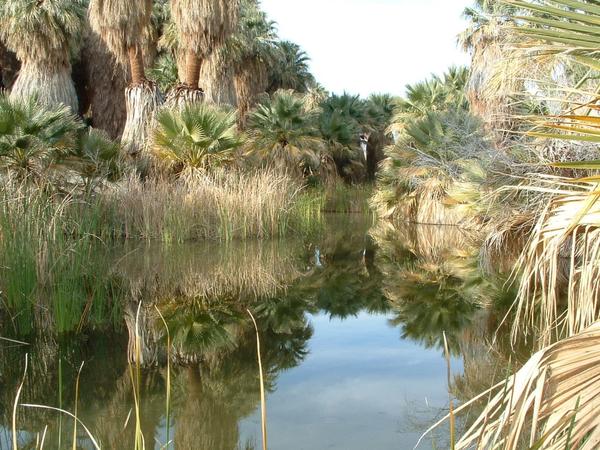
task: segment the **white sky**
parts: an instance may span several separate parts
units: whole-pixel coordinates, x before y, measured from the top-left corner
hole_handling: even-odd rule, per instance
[[[466,27],[461,15],[464,8],[472,4],[469,0],[262,0],[263,7],[271,19],[277,22],[280,37],[299,43],[311,58],[311,69],[319,82],[332,92],[339,93],[345,91],[366,96],[372,93],[389,93],[402,96],[406,84],[422,80],[432,73],[442,73],[451,65],[468,64],[469,58],[456,46],[456,36]]]

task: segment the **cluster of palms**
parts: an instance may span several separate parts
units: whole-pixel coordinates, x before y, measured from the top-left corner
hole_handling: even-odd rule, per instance
[[[283,167],[289,172],[328,179],[341,177],[354,181],[374,176],[377,163],[383,156],[381,149],[391,141],[386,129],[392,112],[392,98],[378,95],[366,100],[349,95],[330,96],[318,85],[308,69],[308,58],[296,43],[279,40],[274,26],[255,0],[144,1],[138,4],[123,0],[55,0],[44,2],[12,0],[0,4],[0,61],[0,76],[9,88],[0,107],[13,122],[0,130],[0,136],[5,142],[1,156],[4,167],[38,175],[67,161],[87,179],[106,174],[115,175],[120,162],[133,159],[158,168],[180,173],[189,169],[208,169],[233,164],[242,166],[266,164]],[[39,137],[25,144],[20,134],[35,134],[16,111],[26,107],[39,116],[55,117],[53,124],[40,124]],[[43,140],[48,132],[60,141],[61,147]],[[84,122],[70,114],[78,114],[95,131],[84,131]],[[16,79],[11,79],[13,65],[17,68]],[[120,140],[120,146],[103,137]],[[64,131],[55,129],[57,120]]]
[[[598,447],[600,432],[595,414],[599,399],[597,387],[600,373],[588,356],[596,352],[599,343],[598,320],[598,252],[600,236],[597,171],[600,167],[598,146],[598,45],[600,8],[596,0],[512,0],[508,1],[478,1],[465,12],[472,25],[460,38],[464,47],[472,52],[473,62],[464,91],[471,111],[480,115],[483,124],[471,129],[465,122],[457,128],[466,135],[486,137],[486,146],[497,154],[497,158],[481,158],[484,149],[476,151],[479,179],[460,180],[458,193],[482,204],[481,198],[464,188],[465,182],[484,193],[492,171],[501,171],[501,189],[486,199],[486,208],[501,205],[507,213],[492,216],[500,228],[529,236],[516,265],[518,292],[500,334],[512,328],[511,338],[513,346],[526,336],[538,352],[518,371],[483,394],[488,404],[454,445],[456,449],[479,448],[533,448],[554,449],[571,448],[590,449]],[[416,177],[424,176],[427,181],[453,173],[452,161],[464,165],[464,157],[469,155],[470,139],[461,141],[459,155],[452,155],[453,147],[437,136],[448,136],[448,130],[427,117],[425,127],[414,127],[414,122],[402,121],[404,155],[411,152],[428,161],[426,174],[412,165],[404,167],[405,158],[390,159],[385,171],[412,171],[411,176],[386,177],[387,197],[380,198],[381,204],[396,205],[394,195],[406,200]],[[439,198],[445,206],[456,207],[455,189],[445,183]],[[489,239],[496,242],[500,251],[508,249],[507,241],[493,226]],[[424,104],[428,115],[442,102],[430,88],[432,101]],[[427,142],[445,142],[435,150],[436,165],[431,165],[431,147]],[[498,159],[510,163],[503,166],[495,165]],[[461,410],[476,403],[476,399],[465,404]]]
[[[470,72],[465,68],[452,68],[442,77],[435,76],[423,82],[407,86],[406,96],[396,101],[390,128],[396,135],[396,141],[385,149],[386,159],[382,165],[379,177],[378,190],[371,201],[381,217],[397,220],[403,220],[424,223],[457,223],[465,217],[465,210],[472,206],[481,186],[486,180],[485,166],[489,165],[491,145],[483,126],[483,122],[470,111],[466,87]]]

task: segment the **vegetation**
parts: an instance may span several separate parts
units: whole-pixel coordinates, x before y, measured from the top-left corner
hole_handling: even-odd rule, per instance
[[[450,388],[464,403],[449,418],[488,398],[488,403],[472,414],[454,448],[596,448],[599,430],[593,412],[598,399],[597,375],[590,357],[598,340],[600,223],[598,102],[600,9],[596,0],[535,0],[477,1],[464,12],[469,25],[458,41],[472,56],[471,67],[456,67],[409,86],[401,99],[382,94],[366,97],[326,92],[310,72],[308,55],[296,43],[282,40],[257,0],[162,0],[135,2],[120,0],[3,0],[0,9],[0,79],[10,90],[0,93],[0,289],[4,331],[16,340],[31,337],[45,359],[34,368],[41,372],[55,359],[57,342],[69,334],[114,332],[133,366],[115,390],[114,409],[129,388],[135,395],[136,421],[131,448],[143,448],[139,411],[141,367],[179,365],[174,378],[199,390],[188,398],[179,390],[183,422],[198,401],[205,409],[227,406],[229,415],[222,419],[233,448],[237,443],[236,423],[257,405],[243,393],[254,377],[245,351],[255,342],[246,309],[250,307],[269,346],[265,351],[266,385],[272,389],[277,372],[300,363],[312,332],[305,314],[323,311],[340,319],[364,311],[388,313],[404,338],[457,355],[470,353],[467,333],[486,318],[486,333],[495,325],[494,346],[532,344],[529,362],[511,361],[514,372],[502,370],[503,383],[485,389],[465,356],[465,375]],[[239,258],[245,269],[223,260],[208,274],[170,262],[175,274],[171,279],[134,260],[134,275],[105,270],[115,259],[104,254],[114,246],[130,246],[132,241],[159,242],[163,251],[171,245],[208,240],[243,246],[253,255]],[[348,265],[343,244],[323,249],[313,244],[328,219],[323,212],[366,213],[368,197],[378,223],[360,244],[361,260]],[[275,238],[295,236],[306,253],[301,264],[279,256]],[[489,268],[510,271],[517,293],[500,288],[507,281]],[[269,254],[252,247],[250,239],[272,240]],[[211,448],[210,423],[193,425]],[[178,436],[178,445],[190,444],[193,434]],[[442,234],[430,225],[453,225]],[[478,378],[481,394],[467,380]],[[13,67],[6,71],[3,62],[13,57]],[[281,293],[294,282],[294,292]]]

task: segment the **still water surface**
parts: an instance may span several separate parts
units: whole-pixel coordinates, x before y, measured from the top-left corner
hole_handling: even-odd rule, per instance
[[[442,335],[445,330],[452,350],[453,381],[470,382],[463,368],[488,325],[480,316],[481,291],[490,292],[490,281],[482,276],[468,250],[469,239],[459,231],[425,227],[400,230],[373,229],[370,217],[340,215],[327,217],[325,229],[309,237],[272,242],[220,245],[190,244],[165,247],[130,246],[103,252],[106,263],[96,276],[108,287],[106,305],[83,306],[74,312],[55,299],[45,328],[21,333],[16,325],[9,336],[31,343],[27,346],[3,345],[0,396],[2,419],[0,449],[11,449],[12,406],[23,368],[24,353],[29,353],[30,363],[21,401],[74,410],[77,369],[85,362],[80,376],[78,415],[105,449],[134,449],[136,412],[127,350],[132,351],[136,314],[141,332],[145,365],[139,373],[140,422],[146,448],[225,450],[262,448],[256,342],[245,308],[251,309],[259,324],[267,384],[269,448],[274,450],[331,449],[412,449],[422,432],[448,411],[448,387]],[[32,448],[47,424],[46,448],[71,448],[72,421],[54,411],[21,407],[18,416],[19,441],[23,448]],[[420,448],[445,448],[444,429]],[[167,338],[154,306],[164,315],[174,345],[167,354]],[[87,435],[78,427],[78,448],[93,448]],[[166,404],[167,376],[171,377],[169,409]]]

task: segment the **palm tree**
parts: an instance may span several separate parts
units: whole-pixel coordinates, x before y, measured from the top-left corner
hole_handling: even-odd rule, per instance
[[[85,0],[49,0],[41,2],[26,0],[15,0],[0,2],[0,38],[11,51],[15,52],[22,65],[18,76],[11,90],[11,96],[15,99],[26,99],[36,93],[39,102],[52,107],[61,104],[68,105],[74,112],[78,111],[78,101],[71,75],[70,55],[80,37],[85,15]]]
[[[277,42],[277,49],[275,63],[271,67],[269,73],[269,83],[268,92],[272,93],[280,89],[291,89],[301,93],[307,92],[309,88],[315,84],[314,76],[310,73],[309,64],[310,59],[306,53],[296,44],[286,40]]]
[[[82,126],[66,105],[59,105],[49,109],[42,107],[32,98],[25,100],[16,100],[1,94],[0,99],[0,167],[8,172],[16,174],[19,178],[31,178],[38,179],[44,176],[52,165],[75,151],[78,131]]]
[[[510,87],[506,86],[503,90],[491,89],[492,81],[500,69],[499,65],[501,62],[506,63],[504,45],[507,41],[510,34],[509,30],[503,26],[508,20],[508,16],[516,10],[515,6],[496,0],[475,0],[474,4],[464,10],[463,16],[469,23],[468,28],[459,35],[458,40],[461,47],[472,55],[472,62],[467,91],[472,111],[485,119],[494,129],[502,128],[504,117],[508,112],[507,107]]]
[[[171,0],[171,11],[178,39],[178,51],[183,59],[185,56],[185,69],[184,84],[169,94],[169,102],[178,103],[180,98],[184,102],[202,101],[202,91],[199,86],[200,75],[203,63],[215,50],[221,46],[234,30],[239,12],[239,0]]]
[[[319,127],[320,133],[327,145],[328,153],[335,163],[338,175],[349,181],[355,181],[364,177],[364,161],[359,148],[359,137],[364,131],[364,124],[366,116],[365,103],[357,96],[345,94],[341,95],[332,95],[321,103],[321,113],[319,119]]]
[[[157,115],[157,126],[153,135],[153,152],[158,158],[179,172],[186,169],[206,169],[231,163],[233,159],[233,151],[241,145],[241,140],[236,129],[236,120],[235,113],[222,110],[215,107],[203,104],[191,104],[180,110],[164,110]]]
[[[105,43],[120,65],[129,68],[131,79],[130,83],[126,90],[126,98],[127,118],[122,137],[129,154],[136,154],[143,148],[148,138],[149,126],[161,101],[161,96],[156,86],[147,80],[145,74],[143,49],[144,37],[150,24],[150,20],[152,9],[152,0],[144,0],[136,2],[128,0],[91,0],[89,13],[91,27]]]
[[[90,192],[93,190],[95,181],[108,179],[113,181],[117,179],[120,173],[119,161],[121,154],[121,147],[119,143],[114,141],[103,131],[90,128],[82,133],[79,138],[73,153],[73,157],[67,160],[68,166],[76,171],[82,177],[86,192]]]
[[[297,173],[300,167],[315,169],[319,164],[319,157],[324,145],[323,141],[316,133],[315,122],[317,118],[316,111],[308,108],[303,98],[291,91],[278,91],[263,103],[259,104],[254,111],[250,112],[248,123],[248,133],[249,137],[247,145],[250,151],[263,155],[271,162],[283,169],[289,169]]]
[[[366,124],[367,132],[364,137],[367,137],[366,148],[367,178],[374,181],[378,165],[385,157],[384,148],[392,144],[393,140],[389,128],[394,110],[395,99],[389,95],[383,94],[373,94],[368,99],[366,103]]]
[[[241,13],[238,28],[236,32],[229,41],[225,50],[234,64],[234,83],[239,114],[239,122],[241,126],[245,126],[247,114],[251,107],[255,105],[259,94],[264,93],[268,85],[268,74],[267,67],[274,61],[274,44],[276,37],[274,22],[268,20],[266,14],[260,10],[258,2],[254,0],[245,0],[241,5]]]
[[[97,33],[93,32],[88,25],[81,53],[81,61],[86,88],[85,93],[88,99],[88,110],[83,109],[81,114],[88,115],[91,119],[91,125],[95,128],[105,131],[113,139],[120,139],[127,119],[126,102],[125,94],[128,84],[128,71],[122,69],[115,57],[109,50],[106,44]]]

